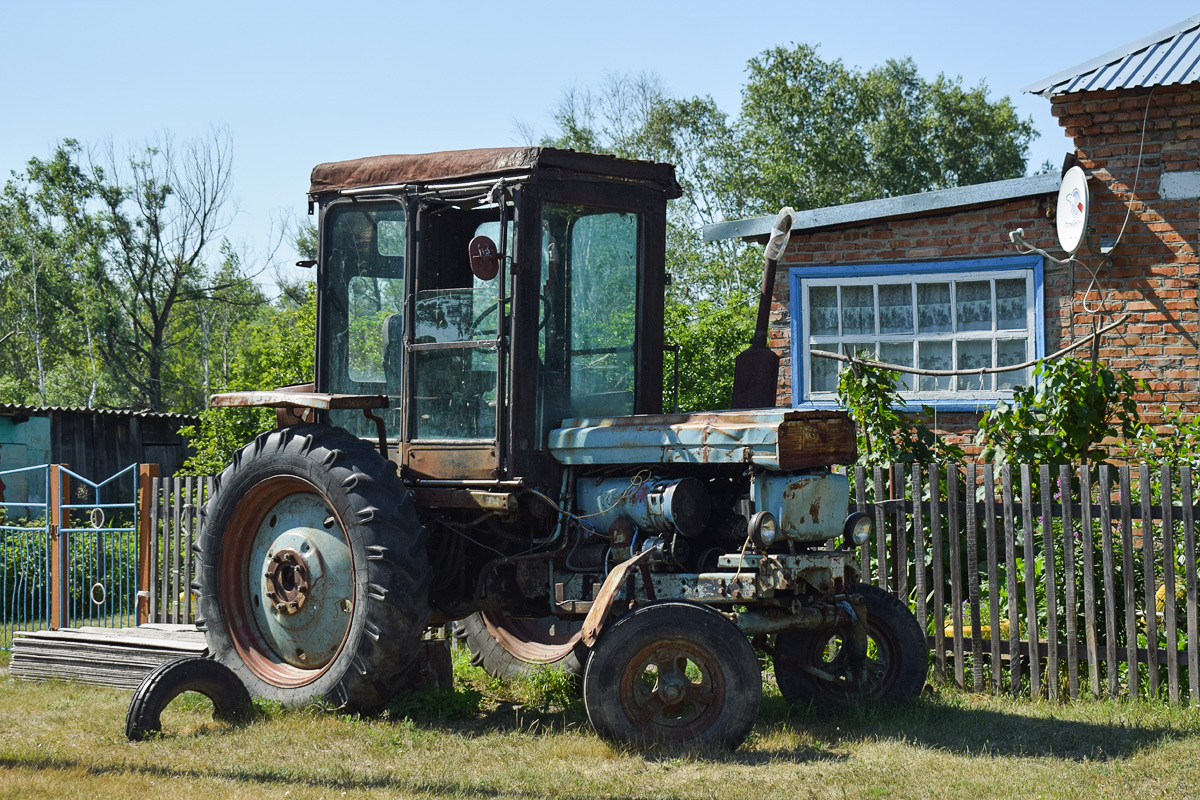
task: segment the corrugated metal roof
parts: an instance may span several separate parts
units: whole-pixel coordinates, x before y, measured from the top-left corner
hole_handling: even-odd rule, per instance
[[[794,218],[793,231],[809,230],[991,203],[1056,192],[1062,178],[1057,174],[1046,174],[1005,180],[801,211]],[[776,215],[741,220],[716,223],[703,227],[703,239],[708,241],[765,236],[770,234]]]
[[[29,406],[21,404],[5,403],[0,403],[0,416],[14,416],[22,414],[37,414],[53,412],[96,413],[94,414],[174,419],[188,421],[198,421],[198,416],[179,413],[172,413],[154,412],[147,410],[125,409],[92,409],[81,407],[43,406]]]
[[[1048,97],[1078,92],[1184,84],[1200,80],[1200,14],[1105,54],[1027,86],[1022,91]]]

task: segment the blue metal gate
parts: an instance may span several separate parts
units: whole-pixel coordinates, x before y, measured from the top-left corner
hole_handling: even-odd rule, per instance
[[[93,482],[62,465],[45,465],[0,471],[0,481],[7,485],[0,507],[0,650],[10,650],[14,632],[89,625],[121,628],[136,625],[138,608],[138,469],[136,463],[101,482]]]
[[[50,619],[51,585],[50,575],[51,539],[50,469],[49,464],[1,471],[0,482],[7,485],[4,498],[20,497],[21,501],[5,499],[0,502],[0,649],[10,649],[14,631],[39,630],[47,627]]]
[[[88,625],[108,627],[128,627],[136,625],[138,576],[137,464],[132,465],[99,483],[94,483],[64,467],[59,467],[65,491],[58,524],[65,559],[61,597],[64,610],[62,628]]]

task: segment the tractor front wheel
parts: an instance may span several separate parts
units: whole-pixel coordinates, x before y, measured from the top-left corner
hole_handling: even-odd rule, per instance
[[[761,700],[761,673],[756,654],[744,634],[733,623],[711,608],[680,601],[665,601],[642,606],[620,618],[602,633],[589,657],[583,683],[583,697],[588,716],[600,737],[641,746],[689,744],[737,748],[755,724]]]

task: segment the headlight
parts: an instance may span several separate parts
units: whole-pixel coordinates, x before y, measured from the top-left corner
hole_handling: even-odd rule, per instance
[[[774,515],[768,511],[762,511],[757,513],[751,518],[748,531],[750,539],[760,551],[766,552],[778,537],[778,523]]]
[[[842,548],[861,547],[869,541],[873,530],[873,519],[865,512],[854,512],[846,518],[843,529]]]

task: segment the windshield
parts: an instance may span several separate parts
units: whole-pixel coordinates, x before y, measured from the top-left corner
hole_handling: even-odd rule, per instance
[[[325,215],[323,240],[326,281],[323,324],[329,392],[353,394],[385,394],[391,397],[391,407],[382,413],[390,438],[398,437],[401,429],[400,401],[403,352],[404,276],[406,240],[406,214],[399,203],[336,205]],[[361,436],[376,436],[375,425],[359,411],[331,411],[331,422]]]

